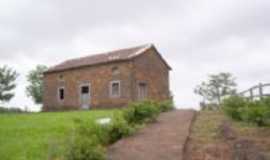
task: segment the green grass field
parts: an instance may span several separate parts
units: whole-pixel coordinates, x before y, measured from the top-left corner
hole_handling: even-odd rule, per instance
[[[0,114],[0,159],[5,160],[47,160],[50,154],[61,154],[64,144],[71,133],[75,126],[74,119],[80,119],[84,121],[88,121],[94,123],[97,118],[107,117],[111,117],[116,114],[119,114],[120,110],[95,110],[93,111],[84,111],[64,112],[42,113],[20,114]]]

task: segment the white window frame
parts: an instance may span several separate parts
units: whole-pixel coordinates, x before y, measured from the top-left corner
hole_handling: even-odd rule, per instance
[[[58,87],[57,92],[57,98],[59,102],[63,102],[65,99],[65,94],[66,96],[65,92],[65,88],[63,85],[62,87]],[[60,97],[60,90],[63,89],[64,93],[63,92],[64,96],[62,100]]]
[[[113,80],[115,81],[111,81],[110,84],[109,89],[110,87],[109,91],[109,94],[111,98],[117,98],[121,97],[121,81],[119,80]],[[118,83],[119,87],[119,90],[118,95],[114,95],[112,94],[113,90],[112,92],[113,86],[114,83]]]

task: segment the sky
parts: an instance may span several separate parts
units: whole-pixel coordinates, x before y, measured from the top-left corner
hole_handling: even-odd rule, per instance
[[[270,81],[270,0],[264,0],[146,0],[138,0],[134,1],[124,0],[107,1],[102,0],[0,0],[0,66],[5,64],[16,69],[20,75],[16,82],[15,97],[6,106],[26,108],[33,110],[39,110],[40,106],[33,104],[32,99],[26,96],[25,89],[27,83],[26,74],[38,64],[52,66],[64,60],[121,48],[136,46],[148,43],[153,43],[162,55],[173,68],[170,74],[170,82],[175,102],[178,108],[198,108],[198,104],[201,98],[193,93],[195,86],[206,79],[208,75],[220,72],[230,72],[235,76],[239,91],[244,90],[260,82],[265,83]]]

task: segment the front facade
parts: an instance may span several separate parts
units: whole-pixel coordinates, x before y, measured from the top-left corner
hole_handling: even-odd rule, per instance
[[[92,56],[71,60],[62,63],[49,69],[48,71],[44,73],[44,100],[43,110],[47,111],[51,110],[78,109],[105,108],[120,107],[126,106],[130,102],[138,101],[148,99],[160,101],[165,100],[170,98],[169,83],[169,75],[170,67],[161,56],[153,45],[142,46],[114,51],[108,53]]]

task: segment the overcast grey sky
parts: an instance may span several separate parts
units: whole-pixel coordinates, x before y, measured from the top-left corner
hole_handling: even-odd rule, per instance
[[[270,82],[270,0],[264,0],[146,0],[138,0],[134,1],[124,0],[107,1],[99,0],[0,0],[0,65],[6,64],[16,69],[20,74],[17,83],[16,95],[8,105],[19,107],[28,106],[37,109],[25,94],[26,79],[25,75],[38,64],[52,65],[66,59],[125,47],[129,47],[149,43],[153,43],[172,67],[171,78],[171,89],[175,96],[175,100],[178,107],[196,107],[200,99],[192,92],[195,86],[206,78],[208,74],[224,71],[233,73],[237,78],[240,90],[244,89],[260,82]]]

